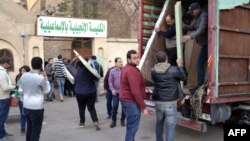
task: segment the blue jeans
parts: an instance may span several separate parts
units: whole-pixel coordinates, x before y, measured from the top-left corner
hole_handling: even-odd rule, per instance
[[[26,137],[26,141],[39,141],[41,131],[42,127],[42,125],[44,114],[44,109],[39,110],[35,110],[27,109],[24,108],[24,112],[27,118],[27,128]]]
[[[117,113],[119,106],[119,95],[114,96],[113,94],[112,96],[113,105],[112,114],[112,119],[115,123],[117,119]],[[125,120],[125,116],[123,108],[122,107],[121,120]]]
[[[64,78],[56,78],[58,86],[58,91],[59,95],[65,94],[64,93],[64,87],[66,79]]]
[[[209,46],[205,45],[201,47],[197,63],[197,72],[198,86],[202,86],[200,85],[204,84],[205,80],[205,73],[206,75],[205,65],[207,61],[208,57],[208,47]]]
[[[10,105],[10,98],[6,98],[8,99],[1,99],[0,102],[0,139],[4,138],[6,134],[5,127],[5,123],[8,117]]]
[[[21,129],[26,129],[26,125],[27,119],[25,113],[24,115],[23,106],[23,102],[19,100],[19,104],[18,102],[20,113],[20,121]]]
[[[163,138],[163,132],[164,122],[166,121],[167,130],[166,131],[166,141],[174,141],[175,132],[175,128],[177,119],[177,105],[176,103],[162,104],[157,104],[156,102],[156,130],[155,128],[156,134],[156,141],[164,141]]]
[[[134,141],[135,135],[139,127],[140,119],[141,115],[141,111],[137,104],[133,102],[128,102],[122,101],[121,104],[122,102],[122,107],[124,111],[125,115],[127,118],[127,123],[126,134],[125,141]]]
[[[106,103],[107,111],[107,115],[110,116],[112,115],[112,92],[109,90],[107,90],[106,95]]]
[[[49,94],[48,92],[47,99],[48,101],[52,101],[53,97],[53,91],[54,85],[53,81],[48,83],[50,83],[50,89],[51,87]]]

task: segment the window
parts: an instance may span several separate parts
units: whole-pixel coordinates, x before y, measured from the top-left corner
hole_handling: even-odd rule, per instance
[[[6,56],[10,58],[10,65],[11,65],[9,69],[8,67],[8,71],[14,71],[14,61],[12,52],[6,49],[1,49],[0,52],[0,56]]]

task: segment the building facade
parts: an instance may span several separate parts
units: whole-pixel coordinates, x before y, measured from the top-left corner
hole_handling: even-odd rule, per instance
[[[0,56],[7,56],[11,58],[11,62],[12,66],[9,70],[9,73],[13,82],[15,77],[18,73],[19,68],[23,65],[26,64],[26,65],[30,65],[30,61],[32,57],[37,56],[44,57],[43,38],[44,37],[39,37],[35,35],[35,22],[31,15],[24,8],[19,5],[18,5],[13,1],[6,0],[2,0],[1,2],[0,9],[0,31],[1,29],[0,36]]]

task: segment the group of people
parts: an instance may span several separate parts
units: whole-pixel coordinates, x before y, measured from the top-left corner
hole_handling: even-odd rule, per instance
[[[26,141],[32,141],[39,140],[43,119],[44,111],[43,106],[44,98],[44,94],[49,92],[51,88],[50,87],[48,79],[46,73],[42,71],[43,60],[39,57],[34,57],[31,61],[31,70],[27,65],[20,68],[21,73],[16,77],[16,83],[18,88],[19,106],[21,114],[21,133],[25,133],[25,128],[27,127],[26,136]],[[5,129],[5,123],[7,119],[9,111],[10,105],[10,92],[14,90],[16,86],[11,84],[10,78],[6,70],[10,67],[10,59],[3,55],[0,59],[0,77],[1,81],[0,86],[0,126],[0,141],[7,141],[6,135],[8,135]],[[25,124],[27,120],[27,126]]]
[[[143,101],[146,97],[144,79],[140,71],[137,67],[139,64],[140,58],[138,54],[135,50],[129,50],[126,55],[127,63],[123,68],[123,63],[120,57],[115,58],[115,66],[107,71],[104,82],[104,87],[106,91],[108,118],[113,118],[109,128],[114,128],[116,125],[119,101],[121,102],[122,108],[121,125],[125,127],[125,117],[126,119],[126,130],[125,141],[134,141],[136,133],[139,127],[141,112],[147,115],[152,114]],[[174,141],[176,119],[177,121],[177,100],[182,92],[179,81],[186,81],[186,74],[183,65],[183,61],[181,58],[177,59],[176,54],[175,32],[174,17],[169,14],[166,18],[166,23],[170,26],[167,31],[162,31],[158,28],[155,29],[158,33],[166,38],[167,53],[160,51],[156,53],[157,64],[151,70],[151,75],[155,85],[154,90],[153,98],[156,104],[156,128],[155,132],[157,141],[163,141],[163,133],[164,121],[167,121],[167,128],[166,141]],[[48,100],[52,100],[53,84],[54,74],[58,85],[58,90],[61,102],[63,102],[63,98],[65,78],[64,65],[62,60],[62,56],[58,55],[58,59],[55,63],[54,68],[52,66],[53,61],[51,57],[48,61],[48,65],[45,67],[45,71],[42,69],[43,61],[40,57],[33,57],[31,61],[31,69],[27,66],[22,67],[16,81],[18,88],[20,102],[21,120],[21,132],[26,134],[26,141],[39,141],[42,125],[44,113],[43,100],[44,102],[44,94],[48,94],[47,96]],[[85,110],[86,106],[97,131],[100,130],[97,113],[95,108],[95,104],[97,100],[97,91],[98,79],[84,66],[82,62],[76,60],[77,56],[70,64],[75,64],[71,69],[74,79],[74,92],[78,104],[80,120],[79,123],[80,128],[85,126]],[[198,3],[192,3],[189,8],[189,12],[195,19],[191,26],[185,26],[190,30],[195,30],[189,35],[183,36],[183,43],[191,39],[195,39],[201,47],[199,58],[197,65],[198,71],[198,86],[204,83],[205,72],[204,67],[207,57],[207,13],[202,9]],[[12,85],[7,70],[10,65],[10,59],[4,56],[0,58],[0,141],[6,141],[5,123],[7,119],[10,105],[10,93],[16,86]],[[100,76],[103,76],[103,71],[101,65],[96,61],[96,57],[92,57],[89,63],[98,72]],[[27,120],[27,130],[25,130],[25,123]]]
[[[186,74],[183,65],[183,59],[177,59],[176,36],[175,17],[172,15],[166,15],[166,22],[168,26],[167,31],[163,31],[158,27],[156,27],[155,30],[159,35],[165,37],[165,43],[167,51],[167,55],[163,52],[159,52],[155,55],[158,62],[151,71],[152,79],[155,82],[153,98],[155,100],[156,118],[156,125],[155,129],[156,137],[156,141],[164,141],[163,134],[164,121],[166,121],[167,131],[165,141],[172,141],[174,140],[176,120],[177,120],[177,100],[182,94],[182,90],[180,86],[179,81],[186,81]],[[191,39],[195,39],[200,47],[200,51],[197,63],[197,88],[205,83],[205,76],[206,72],[205,67],[207,61],[208,55],[208,19],[208,15],[206,11],[201,7],[199,3],[193,2],[189,7],[188,13],[194,18],[190,25],[183,24],[183,30],[194,31],[189,34],[182,37],[182,42],[185,43]]]
[[[200,47],[200,51],[198,56],[197,65],[197,85],[198,87],[205,83],[205,79],[206,69],[205,65],[207,61],[208,57],[208,16],[207,12],[203,9],[202,8],[200,4],[195,2],[196,3],[192,3],[189,7],[188,14],[192,16],[194,18],[190,25],[183,24],[183,30],[186,31],[192,31],[191,33],[182,37],[182,42],[185,43],[191,39],[195,39]],[[176,66],[177,53],[176,44],[176,36],[175,17],[172,15],[167,15],[165,20],[168,27],[166,31],[160,30],[160,28],[156,26],[155,30],[159,35],[164,37],[167,51],[168,59],[170,64]]]
[[[46,93],[48,101],[52,101],[53,95],[53,83],[55,78],[58,84],[58,90],[60,97],[61,102],[63,102],[64,84],[66,78],[65,73],[66,66],[62,62],[61,55],[59,55],[57,60],[52,67],[53,59],[50,57],[44,71],[43,68],[43,60],[39,57],[33,57],[31,61],[31,68],[26,65],[22,66],[19,70],[19,73],[16,77],[16,85],[13,85],[9,76],[7,70],[11,65],[9,57],[3,56],[0,57],[0,115],[0,140],[5,141],[7,140],[6,136],[9,135],[5,130],[5,123],[8,117],[9,110],[10,106],[10,94],[14,91],[16,100],[17,98],[20,111],[21,134],[26,134],[26,141],[38,141],[40,137],[44,114],[44,96]],[[94,104],[95,104],[97,95],[96,94],[96,79],[83,65],[79,60],[76,64],[76,57],[72,60],[73,64],[70,68],[75,79],[73,92],[76,96],[77,101],[79,109],[80,120],[80,124],[84,125],[85,119],[85,110],[87,104],[87,106],[97,130],[101,130],[98,124],[98,120]],[[103,76],[102,68],[99,63],[97,65],[96,57],[92,57],[93,60],[89,62],[94,64],[98,68],[101,76]]]

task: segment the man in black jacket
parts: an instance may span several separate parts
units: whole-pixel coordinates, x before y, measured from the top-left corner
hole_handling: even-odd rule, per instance
[[[183,92],[181,91],[179,81],[185,81],[186,79],[186,75],[183,66],[183,60],[181,59],[177,59],[177,63],[178,67],[174,66],[172,66],[168,63],[167,56],[163,51],[161,51],[156,54],[156,58],[158,62],[152,69],[151,71],[151,75],[154,82],[155,83],[153,99],[155,100],[156,106],[156,119],[157,117],[156,126],[156,141],[163,141],[163,132],[164,122],[166,119],[167,123],[167,129],[166,140],[169,141],[173,141],[174,139],[175,128],[177,116],[177,100],[179,97],[179,93]]]
[[[106,92],[106,100],[107,114],[107,119],[110,119],[112,114],[112,93],[109,87],[109,81],[108,83],[109,78],[110,70],[114,68],[112,67],[110,68],[109,68],[104,78],[104,89]]]

